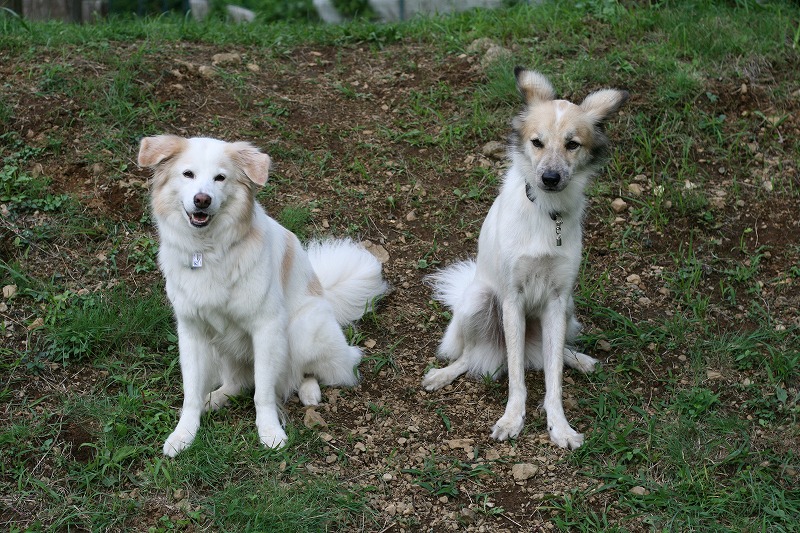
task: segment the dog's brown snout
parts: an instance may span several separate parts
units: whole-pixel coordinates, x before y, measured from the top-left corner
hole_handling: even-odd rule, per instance
[[[555,171],[545,171],[542,175],[542,183],[547,187],[554,187],[558,185],[561,180],[560,172]]]
[[[202,209],[208,208],[211,204],[212,200],[211,196],[205,193],[198,193],[193,197],[194,204],[197,208]]]

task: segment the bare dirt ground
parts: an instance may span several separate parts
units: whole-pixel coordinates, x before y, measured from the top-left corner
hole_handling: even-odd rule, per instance
[[[490,440],[490,428],[503,412],[506,386],[461,378],[442,391],[427,394],[420,386],[423,373],[432,362],[446,321],[422,280],[432,269],[474,253],[480,224],[497,186],[485,177],[474,180],[484,191],[475,198],[459,198],[453,193],[481,168],[499,179],[505,166],[504,158],[482,152],[486,140],[470,133],[448,145],[425,141],[474,111],[460,104],[486,81],[477,55],[435,56],[415,45],[391,45],[379,51],[367,47],[301,48],[283,56],[246,48],[227,49],[183,42],[144,59],[149,75],[136,81],[174,110],[169,122],[154,125],[155,130],[185,135],[251,140],[273,156],[273,190],[263,201],[269,212],[278,213],[286,205],[311,205],[313,234],[351,234],[385,249],[385,274],[394,289],[379,309],[377,322],[362,323],[366,359],[362,366],[363,381],[357,389],[325,391],[324,403],[315,410],[328,426],[318,429],[330,452],[306,465],[309,472],[332,473],[349,484],[376,486],[370,503],[385,528],[446,530],[466,527],[478,531],[518,531],[550,528],[547,498],[598,482],[577,473],[566,452],[549,444],[543,416],[536,408],[544,393],[541,374],[529,373],[528,423],[522,437],[511,443]],[[665,229],[633,219],[630,211],[613,213],[610,201],[623,196],[630,205],[653,194],[653,176],[644,171],[641,176],[603,174],[587,214],[585,240],[589,260],[583,276],[608,275],[600,304],[636,321],[683,312],[664,282],[663,271],[675,271],[678,249],[693,239],[703,264],[718,263],[720,249],[733,261],[749,261],[741,249],[769,248],[759,276],[764,282],[760,298],[777,327],[799,324],[800,297],[792,279],[782,275],[797,265],[799,195],[770,193],[764,185],[777,172],[798,186],[797,162],[760,148],[757,140],[741,147],[738,161],[720,160],[694,146],[692,155],[707,171],[706,193],[713,222],[672,213]],[[56,136],[64,140],[57,155],[48,150],[32,170],[53,178],[52,191],[75,195],[87,215],[122,225],[140,220],[147,211],[147,174],[134,165],[138,139],[132,138],[125,154],[96,153],[98,131],[88,131],[80,102],[62,94],[37,90],[34,75],[49,64],[69,63],[76,77],[107,76],[106,65],[83,59],[78,50],[56,57],[42,57],[38,65],[15,65],[8,56],[0,58],[0,71],[15,108],[5,130],[19,132],[31,146]],[[40,278],[58,276],[75,289],[109,285],[107,262],[112,243],[102,237],[76,235],[71,242],[32,247],[24,265]],[[696,104],[712,113],[740,117],[744,113],[789,114],[779,127],[784,136],[800,134],[800,98],[793,99],[791,109],[774,109],[770,100],[770,78],[787,74],[764,71],[753,79],[707,79],[707,85],[720,99]],[[43,376],[17,386],[15,393],[38,398],[59,389],[69,393],[92,386],[92,369],[54,366]],[[709,266],[701,286],[711,299],[709,316],[722,329],[752,327],[744,307],[728,305],[719,290],[718,273]],[[602,386],[572,371],[566,371],[564,393],[568,418],[580,431],[591,432],[592,407],[581,401],[580,389]],[[634,142],[629,115],[648,111],[649,86],[634,87],[631,99],[611,130],[616,157],[625,162],[626,144]],[[659,375],[689,372],[680,353],[660,352],[658,361],[629,386],[642,389],[643,399],[661,394]],[[406,469],[424,469],[431,461],[450,473],[458,492],[435,494],[416,485]],[[7,308],[3,315],[12,326],[9,341],[19,346],[32,340],[28,327],[36,310]],[[418,120],[410,103],[444,85],[439,120]],[[160,280],[157,272],[135,274],[124,247],[115,257],[120,278],[143,288]],[[15,233],[38,224],[34,214],[1,228],[0,252],[11,258]],[[585,350],[612,367],[620,356],[610,344],[599,343]],[[219,52],[237,52],[242,59],[215,66],[210,76],[200,72]],[[66,443],[92,439],[91,432],[76,426],[62,435]],[[296,401],[286,406],[290,422],[300,424],[308,415]],[[592,503],[612,517],[622,512],[600,495]],[[721,391],[744,376],[725,374],[710,385]],[[752,120],[751,139],[773,134],[761,121]],[[588,332],[603,332],[603,321],[594,322],[577,309]],[[737,203],[731,193],[732,174],[745,177]],[[121,57],[134,53],[139,44],[111,43]],[[526,480],[514,475],[515,464],[533,465]],[[142,234],[131,223],[130,243]],[[729,245],[712,248],[701,243],[715,240]],[[627,187],[631,182],[639,185],[640,197]],[[505,129],[492,140],[504,142]],[[250,408],[239,415],[253,417]]]

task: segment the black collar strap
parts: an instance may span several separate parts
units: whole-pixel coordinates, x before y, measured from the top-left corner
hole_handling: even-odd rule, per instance
[[[526,196],[532,203],[536,203],[536,197],[534,194],[532,186],[526,182],[525,186],[525,190]],[[562,215],[556,211],[551,211],[549,214],[550,218],[554,221]]]

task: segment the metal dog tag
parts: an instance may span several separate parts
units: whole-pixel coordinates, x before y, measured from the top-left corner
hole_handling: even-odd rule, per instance
[[[193,269],[197,269],[202,267],[203,265],[203,256],[201,252],[195,252],[192,256],[191,264],[191,268]]]

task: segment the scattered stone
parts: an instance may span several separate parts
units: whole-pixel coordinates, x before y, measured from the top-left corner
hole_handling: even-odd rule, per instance
[[[485,451],[484,455],[485,459],[491,461],[495,461],[500,459],[500,453],[493,449],[489,449]]]
[[[627,276],[626,281],[634,285],[638,285],[641,281],[641,277],[639,275],[635,274],[631,274]]]
[[[304,425],[310,429],[316,427],[327,427],[327,423],[321,415],[313,408],[310,408],[306,410],[304,417]]]
[[[643,193],[643,187],[637,183],[632,183],[628,185],[628,190],[631,194],[633,196],[638,197],[642,195]]]
[[[752,385],[753,382],[752,381],[750,378],[745,378],[742,383],[744,386],[748,386]]]
[[[539,467],[535,465],[528,463],[519,463],[512,466],[512,474],[514,479],[518,481],[523,481],[528,479],[532,477],[538,473]]]
[[[720,372],[713,370],[707,370],[707,379],[712,380],[718,380],[723,378],[722,374]]]
[[[497,45],[489,48],[481,59],[481,65],[485,68],[498,61],[510,58],[512,54],[511,51],[501,46]]]
[[[612,347],[610,343],[607,340],[603,339],[599,339],[596,343],[595,348],[601,351],[607,352],[610,352]]]
[[[450,449],[462,449],[467,450],[468,448],[472,449],[474,443],[474,439],[452,439],[444,442],[448,445]]]
[[[697,186],[697,185],[689,180],[687,178],[684,183],[684,188],[687,190],[692,190],[698,187]]]
[[[467,52],[472,54],[479,53],[484,53],[490,48],[498,46],[498,43],[492,39],[487,37],[476,39],[469,44],[466,50]]]
[[[42,318],[40,317],[34,320],[27,328],[28,331],[32,331],[39,328],[43,326],[44,322]]]
[[[407,221],[411,222],[417,220],[417,215],[415,210],[411,210],[405,217]]]
[[[393,478],[392,474],[387,472],[382,475],[382,479],[387,482],[392,480]]]
[[[217,53],[212,56],[212,66],[220,66],[240,64],[241,62],[241,55],[237,53]]]
[[[179,501],[185,499],[186,497],[186,491],[183,489],[176,489],[173,493],[173,498],[175,501]]]
[[[364,346],[367,348],[371,349],[375,347],[377,343],[378,342],[374,339],[369,339],[364,342]]]
[[[484,156],[492,158],[498,160],[503,160],[506,155],[506,145],[500,142],[496,141],[488,141],[482,148],[482,153]]]
[[[9,299],[16,295],[19,288],[15,285],[5,285],[2,290],[3,296],[5,299]]]
[[[390,258],[389,254],[384,247],[378,244],[375,244],[368,240],[366,240],[361,242],[361,245],[374,256],[382,263],[386,263]]]
[[[198,68],[199,74],[203,77],[209,79],[213,78],[217,76],[217,71],[212,66],[204,65]]]
[[[644,496],[650,494],[648,490],[641,486],[636,486],[631,488],[629,492],[635,495],[640,496]]]
[[[257,73],[261,70],[259,65],[255,63],[248,63],[246,66],[247,69],[252,72]]]
[[[772,192],[774,188],[773,184],[771,180],[767,180],[762,183],[762,187],[765,191],[770,192]]]
[[[627,210],[628,204],[621,198],[617,198],[611,202],[611,207],[615,213],[619,214]]]

